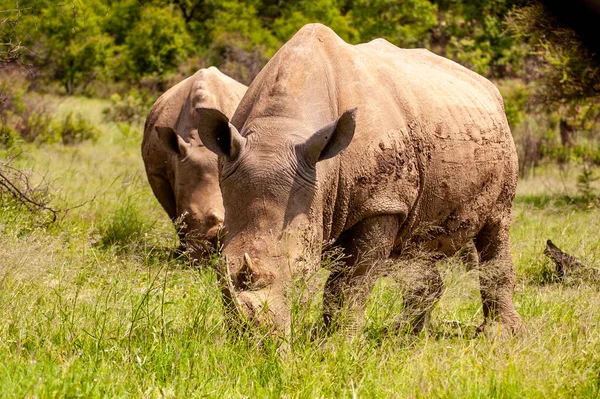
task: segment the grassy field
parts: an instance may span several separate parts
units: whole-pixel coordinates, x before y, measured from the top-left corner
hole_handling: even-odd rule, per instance
[[[473,336],[474,329],[482,320],[476,271],[467,272],[455,259],[440,264],[447,290],[433,313],[429,331],[417,336],[369,333],[348,341],[342,333],[313,340],[302,323],[294,329],[288,351],[277,350],[281,340],[255,332],[237,336],[227,330],[214,272],[209,267],[195,268],[170,256],[177,239],[170,222],[151,193],[145,177],[139,149],[142,127],[127,135],[114,124],[102,122],[103,101],[72,98],[58,104],[58,115],[72,109],[85,115],[102,131],[98,141],[70,147],[59,145],[20,145],[21,153],[14,161],[15,166],[34,169],[39,177],[48,174],[58,206],[69,207],[94,199],[68,213],[59,224],[39,228],[40,220],[5,200],[0,205],[0,398],[123,397],[298,397],[499,398],[600,397],[600,294],[597,283],[581,277],[558,283],[551,279],[552,266],[542,253],[547,238],[595,268],[600,268],[600,213],[576,199],[576,168],[539,168],[521,182],[515,203],[511,245],[517,273],[515,304],[528,330],[520,336]],[[379,284],[369,302],[369,326],[385,325],[386,310],[397,305],[399,296],[385,281]],[[0,150],[0,159],[16,152]]]

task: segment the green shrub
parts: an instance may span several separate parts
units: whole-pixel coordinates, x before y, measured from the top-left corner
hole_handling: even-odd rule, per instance
[[[146,6],[141,9],[140,18],[129,30],[124,45],[123,59],[128,77],[136,81],[145,76],[156,73],[160,75],[173,71],[177,68],[178,63],[188,55],[190,46],[193,41],[186,30],[185,21],[178,12],[170,8],[162,8],[154,6]]]
[[[104,117],[106,121],[119,122],[123,123],[136,124],[141,123],[144,119],[149,110],[151,105],[144,97],[139,91],[134,89],[132,90],[124,96],[115,93],[110,96],[111,106],[107,107],[103,110]],[[154,96],[147,95],[145,98],[154,99]]]
[[[0,119],[6,121],[14,112],[22,112],[24,105],[23,94],[27,89],[28,84],[22,76],[16,73],[2,73],[0,76]]]
[[[20,133],[17,131],[19,114],[23,113],[25,108],[25,102],[24,95],[29,85],[23,76],[16,72],[0,71],[0,145],[7,147],[12,147],[18,141]]]
[[[390,0],[357,0],[352,3],[353,7],[349,14],[353,25],[358,31],[362,41],[368,41],[378,37],[383,38],[400,47],[409,47],[422,46],[429,41],[429,32],[437,23],[436,15],[437,6],[426,0],[410,0],[402,2]]]
[[[19,135],[12,127],[2,122],[0,125],[0,145],[10,148],[13,147],[18,140]]]
[[[268,60],[266,56],[266,48],[262,46],[253,46],[250,40],[238,33],[224,33],[216,38],[211,48],[211,58],[214,63],[219,65],[220,70],[224,73],[242,83],[249,85],[258,74]]]
[[[32,142],[39,141],[44,142],[48,141],[52,134],[51,131],[53,107],[41,96],[34,95],[25,97],[22,112],[18,113],[20,121],[16,123],[16,129],[25,142]]]
[[[138,205],[135,201],[132,195],[128,195],[121,204],[105,221],[98,230],[100,237],[98,244],[103,248],[116,247],[118,251],[126,251],[140,246],[143,241],[144,237],[150,230],[152,226],[144,217]]]
[[[95,141],[98,137],[99,133],[98,129],[87,120],[80,115],[69,112],[60,123],[54,126],[53,131],[55,137],[58,137],[61,142],[66,145],[73,145],[89,140]]]
[[[578,193],[582,196],[584,201],[589,205],[594,203],[598,196],[596,194],[596,190],[593,184],[600,179],[594,172],[594,170],[587,165],[584,165],[583,169],[577,178],[577,187]]]
[[[510,127],[514,128],[520,124],[523,120],[528,104],[531,95],[530,90],[527,86],[520,81],[516,80],[506,80],[501,82],[498,86],[502,95],[504,100],[505,111]]]

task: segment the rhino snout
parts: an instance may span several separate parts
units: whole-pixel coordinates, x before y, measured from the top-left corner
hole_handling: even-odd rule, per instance
[[[237,303],[237,308],[241,316],[255,326],[263,325],[264,326],[270,326],[278,330],[287,331],[289,327],[290,317],[290,310],[286,305],[281,293],[267,289],[265,290],[240,292],[235,299]]]
[[[243,256],[239,261],[241,264],[236,268],[237,272],[231,279],[236,283],[236,287],[242,290],[248,290],[253,291],[262,289],[272,284],[275,280],[275,274],[257,258],[253,258],[245,252]]]
[[[223,213],[215,210],[210,210],[206,213],[202,212],[196,212],[192,210],[186,210],[181,214],[184,218],[186,230],[188,232],[198,236],[215,236],[223,225]]]
[[[222,226],[224,221],[223,213],[215,210],[211,210],[206,214],[205,219],[205,223],[210,226]]]

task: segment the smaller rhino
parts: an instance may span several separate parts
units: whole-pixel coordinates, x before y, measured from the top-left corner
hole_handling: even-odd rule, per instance
[[[224,218],[224,211],[217,170],[217,156],[203,145],[198,135],[198,128],[203,122],[197,115],[195,108],[216,108],[231,118],[248,87],[221,73],[215,66],[199,71],[171,88],[159,97],[152,107],[146,119],[141,150],[149,183],[154,194],[173,222],[180,222],[179,234],[182,245],[190,249],[191,256],[197,260],[217,245],[217,235]]]

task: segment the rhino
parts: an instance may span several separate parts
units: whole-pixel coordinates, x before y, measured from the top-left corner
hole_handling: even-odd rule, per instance
[[[228,308],[256,325],[269,325],[289,332],[290,320],[290,284],[319,269],[324,241],[339,246],[345,255],[345,266],[333,269],[324,286],[323,304],[325,325],[333,326],[344,304],[363,303],[372,282],[364,289],[351,289],[377,265],[399,256],[411,243],[440,256],[451,256],[473,241],[478,254],[484,319],[480,332],[492,321],[513,332],[520,328],[521,320],[513,305],[514,276],[509,239],[512,201],[516,191],[518,164],[517,155],[499,92],[490,81],[452,61],[422,49],[401,49],[382,39],[356,45],[347,44],[330,29],[322,24],[305,25],[278,51],[253,81],[231,120],[216,109],[196,108],[202,124],[197,130],[205,146],[219,155],[219,177],[225,211],[222,277],[223,296]],[[439,298],[444,287],[433,260],[426,267],[427,289],[408,287],[410,298],[421,296]],[[415,330],[422,329],[426,310],[416,308]]]
[[[224,212],[218,179],[217,156],[203,145],[198,135],[197,125],[202,125],[203,121],[195,112],[196,107],[208,107],[217,109],[225,115],[232,116],[247,87],[222,73],[215,66],[207,69],[202,69],[171,88],[159,97],[152,107],[146,119],[141,149],[148,180],[154,194],[170,218],[180,224],[179,233],[181,241],[189,247],[191,256],[196,259],[206,254],[208,250],[216,245],[219,228],[223,223]]]

